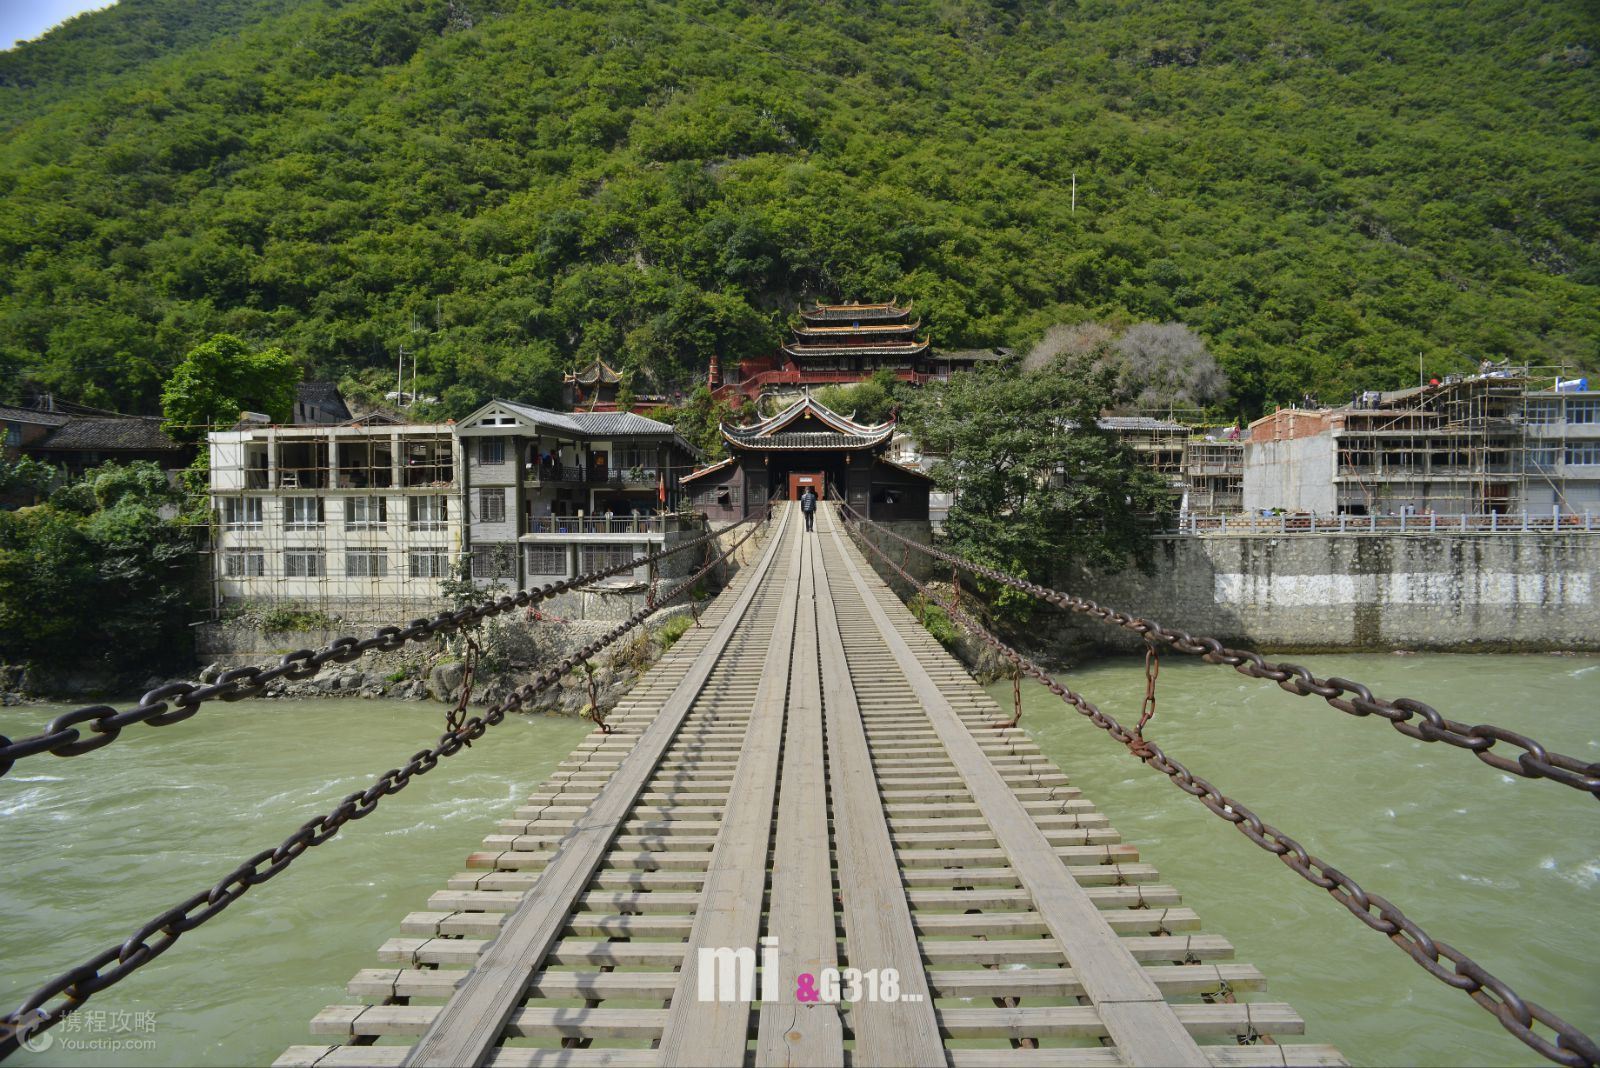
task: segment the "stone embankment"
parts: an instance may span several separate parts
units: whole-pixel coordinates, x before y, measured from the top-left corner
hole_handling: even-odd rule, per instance
[[[1147,574],[1132,566],[1112,573],[1067,568],[1050,580],[1053,586],[1110,607],[1232,645],[1283,652],[1555,652],[1600,650],[1600,535],[1583,533],[1267,533],[1165,536],[1156,539],[1153,568]],[[1144,646],[1138,634],[1085,616],[1046,611],[1009,638],[1046,661],[1065,662],[1095,653],[1139,652]],[[949,577],[949,568],[912,551],[906,563],[923,580]],[[905,595],[904,583],[891,579],[891,585]]]
[[[464,640],[453,636],[391,652],[376,651],[348,664],[331,663],[310,680],[276,680],[267,687],[266,699],[353,697],[452,702],[458,700],[466,677],[467,655]],[[471,703],[479,705],[498,701],[557,661],[571,655],[616,625],[608,621],[534,619],[490,620],[473,634],[481,649],[472,684]],[[593,680],[600,710],[606,712],[693,621],[688,605],[677,605],[660,610],[630,638],[623,639],[593,660]],[[290,649],[320,647],[331,635],[318,632],[257,632],[253,641],[246,628],[232,625],[226,638],[213,634],[210,647],[227,646],[235,650],[219,657],[200,671],[198,680],[207,683],[235,664],[271,663],[272,657]],[[541,694],[531,707],[534,712],[578,715],[590,706],[589,676],[581,669],[569,673],[559,685]]]

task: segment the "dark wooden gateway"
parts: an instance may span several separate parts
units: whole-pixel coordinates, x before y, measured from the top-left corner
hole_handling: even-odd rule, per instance
[[[721,426],[721,432],[731,457],[686,477],[682,483],[697,510],[704,511],[713,522],[732,522],[773,496],[796,500],[808,484],[823,498],[846,498],[853,507],[879,521],[927,521],[930,479],[920,471],[894,463],[885,457],[894,429],[893,421],[870,426],[830,411],[808,395],[769,418],[748,426]]]

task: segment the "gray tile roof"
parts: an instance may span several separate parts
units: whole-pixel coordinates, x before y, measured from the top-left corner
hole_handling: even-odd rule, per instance
[[[179,451],[182,447],[161,431],[159,419],[139,417],[108,418],[77,416],[70,419],[32,447],[39,451]]]
[[[330,381],[308,381],[297,384],[296,399],[297,412],[300,407],[317,409],[327,422],[341,422],[351,418],[351,414],[336,384]]]
[[[73,418],[67,414],[6,405],[0,405],[0,421],[19,422],[48,426],[61,426]]]
[[[1161,430],[1187,433],[1187,427],[1175,422],[1144,416],[1101,416],[1096,420],[1101,429],[1114,430]]]
[[[871,447],[887,439],[892,431],[887,428],[877,434],[859,435],[834,432],[794,432],[782,431],[758,437],[740,438],[728,437],[729,442],[738,448],[763,449],[857,449]]]
[[[540,426],[575,434],[609,437],[672,435],[675,429],[670,425],[629,412],[559,412],[521,403],[499,400],[497,404],[516,412]]]

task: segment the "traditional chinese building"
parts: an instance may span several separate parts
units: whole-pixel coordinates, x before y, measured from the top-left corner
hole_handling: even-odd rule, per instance
[[[563,375],[563,401],[570,410],[605,411],[617,411],[623,376],[601,360],[597,358],[587,366]]]
[[[860,304],[822,305],[801,312],[802,325],[794,329],[794,339],[782,348],[803,372],[830,372],[868,376],[880,369],[914,373],[921,369],[930,348],[928,340],[917,336],[921,320],[911,320],[911,308],[885,304]]]
[[[714,366],[711,383],[721,398],[736,393],[754,400],[764,392],[795,394],[809,387],[858,383],[885,369],[901,381],[919,385],[977,365],[1009,359],[1010,351],[998,349],[934,352],[927,338],[918,336],[922,323],[912,318],[912,307],[888,303],[821,304],[800,311],[801,325],[793,329],[793,338],[774,355],[741,360],[719,384],[720,371]]]
[[[878,522],[927,522],[930,479],[920,471],[888,460],[887,455],[895,425],[892,421],[876,425],[862,424],[831,411],[807,395],[771,417],[746,426],[721,425],[721,433],[731,455],[725,460],[683,478],[682,485],[697,511],[704,512],[714,524],[735,521],[770,498],[795,499],[809,486],[821,496],[846,499],[854,508]]]

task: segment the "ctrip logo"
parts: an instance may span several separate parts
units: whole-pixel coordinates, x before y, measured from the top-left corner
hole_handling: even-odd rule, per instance
[[[921,1002],[924,994],[901,992],[899,972],[893,968],[859,970],[824,968],[818,974],[802,973],[796,976],[794,998],[796,1002],[834,1004],[865,1000],[875,1002]],[[753,947],[707,947],[697,951],[697,997],[701,1002],[749,1003],[756,1000],[757,950]],[[781,979],[777,937],[760,938],[760,1001],[771,1004],[780,1000]]]
[[[52,1048],[55,1043],[55,1036],[42,1028],[44,1020],[36,1020],[19,1024],[16,1031],[20,1048],[31,1053],[43,1053]]]

